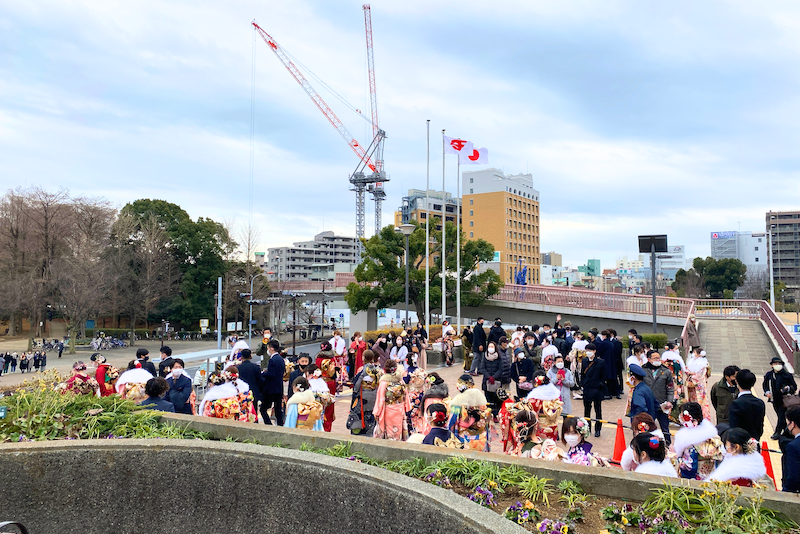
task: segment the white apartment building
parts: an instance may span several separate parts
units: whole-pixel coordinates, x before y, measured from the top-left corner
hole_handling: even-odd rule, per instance
[[[315,272],[320,272],[319,264],[339,264],[346,263],[357,264],[360,260],[360,247],[357,238],[353,237],[336,236],[331,230],[317,234],[312,241],[297,242],[289,247],[277,247],[268,249],[268,258],[265,270],[270,273],[269,280],[315,280]]]

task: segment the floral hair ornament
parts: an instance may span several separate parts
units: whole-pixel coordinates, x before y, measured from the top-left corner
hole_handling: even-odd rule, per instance
[[[680,417],[681,417],[681,421],[683,426],[687,428],[692,428],[697,426],[697,424],[689,413],[688,411],[684,410]]]
[[[648,442],[651,449],[657,449],[659,446],[659,438],[656,436],[651,436],[651,437]]]
[[[431,422],[434,423],[443,423],[446,419],[447,415],[445,412],[441,411],[435,411],[431,413]]]
[[[426,380],[431,384],[434,384],[436,380],[436,377],[431,375],[429,376],[428,376]]]
[[[758,442],[755,438],[750,438],[743,448],[743,452],[746,454],[750,454],[755,453],[758,449]]]
[[[649,432],[650,430],[649,424],[645,423],[647,422],[641,421],[643,422],[639,422],[637,426],[637,430],[641,433]]]
[[[320,369],[316,369],[313,374],[314,377],[317,378],[321,377],[322,376],[322,372]]]
[[[534,379],[534,383],[535,387],[538,387],[544,384],[545,378],[545,376],[539,375],[541,376],[538,376]]]
[[[700,354],[701,357],[705,357],[706,355],[706,351],[702,350],[701,349]]]
[[[474,387],[474,381],[470,375],[463,375],[457,380],[457,384],[456,386],[459,392],[463,392],[470,388]]]
[[[590,432],[590,428],[589,424],[585,418],[578,418],[576,424],[576,431],[581,435],[584,440],[589,437]]]

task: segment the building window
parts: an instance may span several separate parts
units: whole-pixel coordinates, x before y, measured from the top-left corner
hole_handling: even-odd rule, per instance
[[[757,262],[759,262],[759,257],[756,257],[755,260]]]
[[[473,216],[474,215],[474,211],[472,210],[470,210],[470,216]]]
[[[755,251],[758,251],[759,249],[759,248],[757,245],[755,248]]]
[[[471,230],[470,235],[471,238],[474,237],[474,234]]]
[[[433,208],[435,209],[433,210],[437,210],[440,211],[442,209],[442,205],[440,205],[434,204]]]
[[[470,194],[473,194],[474,190],[473,192],[473,188],[470,188]]]
[[[470,227],[473,227],[473,222],[474,221],[470,220]]]
[[[428,213],[424,212],[420,214],[420,218],[423,219],[427,219],[427,214]]]
[[[473,205],[473,199],[470,199],[470,205]]]
[[[470,178],[470,183],[473,183],[473,178]]]

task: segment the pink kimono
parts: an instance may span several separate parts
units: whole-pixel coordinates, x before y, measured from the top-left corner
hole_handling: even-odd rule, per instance
[[[406,387],[399,374],[386,374],[381,378],[376,397],[376,401],[373,413],[377,422],[374,433],[375,438],[405,441],[409,436],[406,413],[412,410]]]

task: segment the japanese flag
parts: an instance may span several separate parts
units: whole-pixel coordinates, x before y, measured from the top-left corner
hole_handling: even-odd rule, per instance
[[[488,148],[481,148],[477,149],[470,147],[470,151],[462,150],[459,154],[459,160],[460,164],[488,164]]]
[[[473,143],[462,139],[454,138],[443,136],[445,143],[445,154],[462,154],[466,152],[472,153],[473,149]]]

